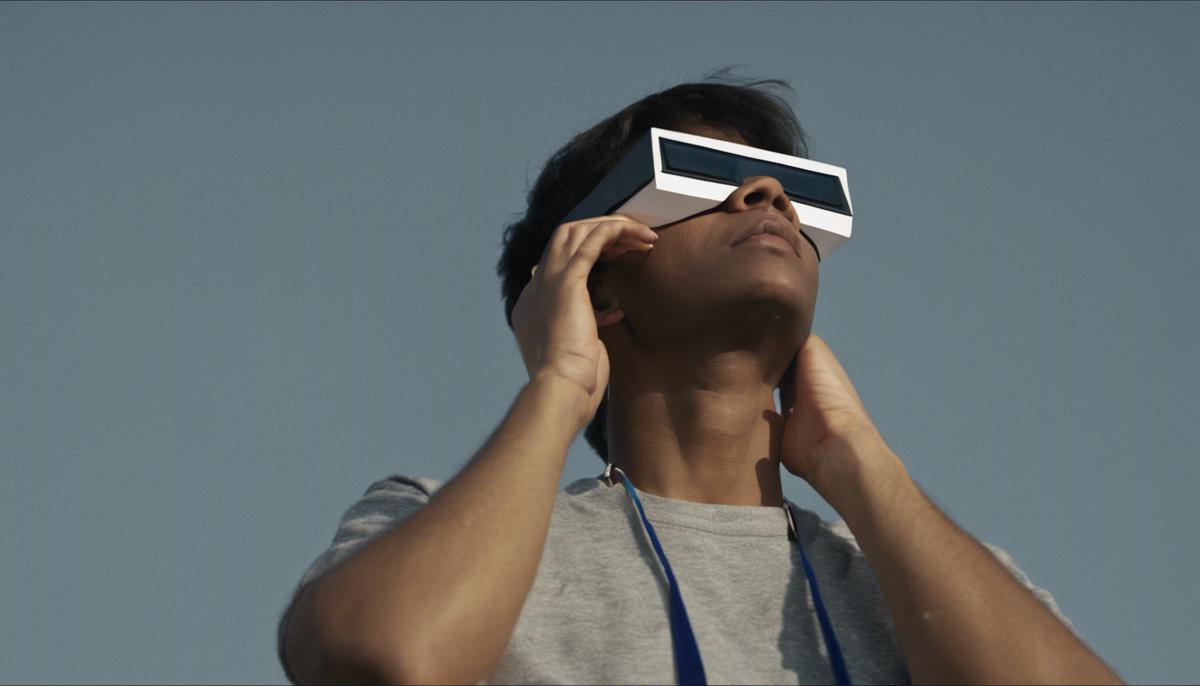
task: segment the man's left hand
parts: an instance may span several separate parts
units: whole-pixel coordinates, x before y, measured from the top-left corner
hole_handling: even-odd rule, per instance
[[[779,449],[780,460],[789,472],[806,480],[827,501],[837,509],[845,498],[854,498],[853,492],[867,475],[881,472],[897,478],[907,478],[907,473],[899,459],[888,447],[869,416],[848,376],[826,343],[815,334],[810,334],[792,364],[784,374],[779,385],[784,413]]]

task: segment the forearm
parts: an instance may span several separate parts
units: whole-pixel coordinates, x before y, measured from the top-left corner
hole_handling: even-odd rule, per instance
[[[326,628],[325,643],[360,664],[367,664],[390,680],[474,683],[486,677],[499,661],[507,645],[538,568],[567,451],[579,424],[575,390],[556,380],[543,377],[531,381],[518,396],[505,419],[471,461],[417,512],[344,562],[314,588],[312,610]]]
[[[914,683],[1123,683],[1116,674],[1027,589],[1018,582],[987,548],[951,521],[923,493],[893,454],[865,462],[873,466],[860,472],[856,489],[842,488],[840,492],[847,495],[837,505],[877,577],[892,616]]]

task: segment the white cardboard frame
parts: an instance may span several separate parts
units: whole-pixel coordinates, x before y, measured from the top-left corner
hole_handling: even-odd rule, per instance
[[[687,177],[663,171],[659,142],[663,138],[770,162],[835,176],[839,179],[851,214],[847,215],[792,200],[803,232],[815,243],[822,260],[851,237],[853,207],[848,189],[847,172],[841,167],[727,141],[653,127],[629,152],[583,201],[564,218],[563,222],[607,214],[624,214],[653,228],[672,223],[719,205],[736,189],[735,185]],[[622,198],[627,199],[612,211],[605,211]]]

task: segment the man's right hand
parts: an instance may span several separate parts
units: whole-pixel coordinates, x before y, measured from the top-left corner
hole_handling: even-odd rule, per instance
[[[531,279],[519,296],[512,313],[513,329],[531,381],[540,375],[552,375],[568,381],[580,388],[580,428],[590,422],[603,398],[609,377],[609,357],[598,335],[598,327],[619,321],[624,315],[618,311],[599,317],[593,310],[587,287],[588,276],[597,261],[612,259],[630,250],[649,250],[659,236],[647,226],[624,215],[608,215],[561,224],[556,228]]]

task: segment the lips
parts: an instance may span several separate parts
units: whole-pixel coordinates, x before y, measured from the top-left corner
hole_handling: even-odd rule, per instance
[[[749,228],[742,233],[733,245],[739,244],[757,235],[766,233],[780,237],[790,245],[797,257],[800,257],[799,232],[793,227],[789,227],[784,220],[771,214],[765,214],[763,217],[751,224]]]

